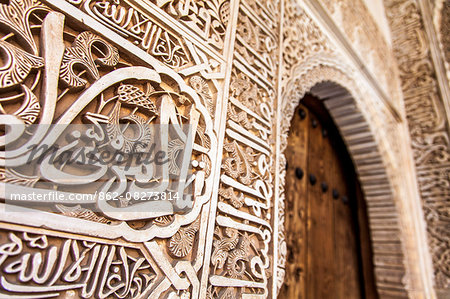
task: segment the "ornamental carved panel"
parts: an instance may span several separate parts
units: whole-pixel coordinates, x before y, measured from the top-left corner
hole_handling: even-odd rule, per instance
[[[224,76],[223,44],[227,33],[229,2],[188,3],[183,7],[174,3],[143,3],[144,8],[130,1],[12,1],[0,6],[2,58],[5,64],[1,71],[1,122],[6,128],[2,137],[1,177],[4,196],[1,239],[1,296],[15,296],[27,298],[69,297],[92,298],[117,298],[198,297],[200,283],[198,274],[203,265],[204,239],[197,236],[205,233],[208,222],[218,139],[213,123],[218,95]],[[82,154],[87,148],[99,158],[112,149],[128,154],[149,152],[149,145],[157,143],[175,158],[157,168],[155,163],[124,165],[117,160],[86,160]],[[172,190],[172,178],[187,171],[179,161],[189,161],[190,176],[177,186],[183,191],[190,187],[190,195],[191,207],[185,211],[163,199],[140,201],[145,193]],[[16,194],[40,194],[51,191],[76,197],[91,195],[91,199],[75,205],[67,202],[48,205],[29,202],[8,213],[8,202]],[[37,159],[28,155],[34,146],[54,146],[58,149],[53,157],[60,158],[70,147],[77,164],[52,163],[46,152]],[[106,200],[103,196],[112,192],[117,196],[116,202]],[[164,131],[164,126],[170,126],[178,130],[173,139],[170,130]],[[168,25],[181,18],[179,28]],[[190,140],[192,151],[182,151]],[[69,135],[64,131],[71,124]],[[131,127],[135,135],[127,133]]]
[[[284,220],[284,157],[290,120],[300,98],[317,83],[331,80],[349,91],[356,101],[344,104],[363,121],[364,134],[370,134],[372,156],[357,161],[376,161],[384,176],[398,174],[394,158],[402,154],[399,150],[386,154],[399,137],[395,121],[386,107],[348,58],[338,51],[304,5],[293,0],[10,0],[0,2],[0,180],[0,297],[33,298],[275,298],[284,280],[286,255]],[[394,200],[401,192],[395,193],[385,178],[383,198],[373,199],[388,205],[395,245],[392,250],[383,239],[374,245],[383,251],[388,248],[387,260],[404,256]],[[403,296],[406,292],[403,281],[408,272],[403,259],[394,274],[386,264],[376,266],[380,287],[389,278]],[[396,93],[395,84],[375,63],[384,59],[385,43],[376,46],[371,42],[366,46],[374,51],[372,70],[380,87]],[[441,181],[424,184],[423,192],[436,193],[448,174],[440,171]],[[379,221],[375,210],[373,222],[380,235]],[[378,43],[380,34],[370,25],[366,32],[375,32]],[[394,187],[401,191],[407,188],[400,183]]]
[[[400,78],[404,95],[406,115],[411,136],[411,141],[425,218],[427,223],[428,243],[433,261],[434,280],[437,291],[442,291],[442,298],[447,297],[450,290],[450,273],[449,269],[450,259],[449,235],[450,195],[450,178],[449,174],[450,160],[449,121],[446,114],[445,104],[446,100],[441,92],[431,54],[432,50],[426,32],[422,13],[418,1],[385,1],[388,17],[393,33],[393,49],[399,63]],[[449,7],[448,3],[441,3],[443,16]],[[448,21],[440,28],[444,31],[448,26]],[[449,36],[441,35],[442,41]],[[443,54],[449,53],[443,50]]]

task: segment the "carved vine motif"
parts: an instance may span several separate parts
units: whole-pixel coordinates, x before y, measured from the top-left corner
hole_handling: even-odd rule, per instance
[[[214,84],[206,84],[209,91],[205,92],[204,87],[199,87],[204,90],[198,93],[203,97],[205,107],[206,106],[213,116],[218,79],[224,79],[224,63],[216,56],[207,54],[197,47],[202,43],[198,41],[188,41],[184,33],[178,33],[166,23],[169,19],[163,14],[157,16],[145,7],[141,7],[131,0],[122,0],[118,1],[106,0],[93,1],[89,0],[72,0],[71,3],[86,13],[86,17],[91,17],[96,21],[110,29],[139,48],[168,66],[176,70],[183,69],[184,75],[191,75],[199,72],[200,76],[196,75],[192,77],[216,81]],[[198,5],[190,1],[186,5],[168,1],[157,1],[159,6],[168,7],[173,5],[176,9],[180,9],[184,12],[187,7]],[[223,22],[227,21],[227,14],[228,2],[224,1],[220,6],[220,12]],[[200,15],[194,15],[194,18],[202,19],[206,18],[205,28],[213,27],[205,12]],[[190,81],[191,87],[198,86],[199,82],[196,78]],[[188,26],[194,28],[201,25],[198,20]],[[179,22],[186,21],[187,16],[182,16]],[[150,4],[153,9],[158,9]],[[204,29],[209,32],[209,29]]]
[[[76,75],[74,68],[77,66],[83,68],[94,80],[98,80],[100,76],[96,64],[97,63],[104,66],[111,67],[116,66],[119,61],[119,55],[118,50],[97,36],[89,32],[81,32],[76,38],[72,46],[67,48],[63,56],[60,72],[60,79],[66,83],[71,88],[78,88],[86,85],[87,81]],[[92,48],[94,45],[98,45],[106,51],[105,56],[101,58],[97,58],[95,62],[92,56]]]
[[[269,247],[272,241],[271,216],[274,212],[272,206],[274,169],[272,151],[274,140],[274,125],[275,81],[277,69],[275,46],[277,38],[260,19],[251,14],[246,3],[242,1],[239,11],[234,62],[235,66],[231,71],[230,96],[227,109],[227,123],[222,162],[222,170],[219,192],[219,198],[211,260],[209,286],[205,295],[211,298],[238,298],[246,296],[268,297],[270,287],[268,283],[271,274],[269,270],[272,266],[269,254]],[[273,13],[261,17],[273,18]],[[267,11],[258,4],[262,11]]]
[[[25,85],[21,85],[22,90],[24,95],[23,102],[19,109],[14,112],[14,115],[19,118],[27,125],[35,123],[40,114],[41,110],[41,106],[37,98],[29,88]]]
[[[180,228],[174,236],[172,236],[168,244],[170,252],[175,256],[179,258],[187,256],[190,251],[191,251],[194,244],[194,240],[198,231],[200,227],[200,219],[198,219],[193,223],[188,226]]]
[[[275,75],[276,65],[277,62],[273,60],[275,56],[273,52],[275,51],[278,43],[272,32],[262,26],[249,14],[245,14],[241,10],[238,21],[237,32],[235,47],[237,53],[235,53],[237,59],[244,61],[260,71],[264,77],[273,79]]]
[[[214,241],[214,250],[211,257],[212,263],[217,269],[224,269],[231,278],[242,278],[246,271],[246,264],[249,260],[247,255],[250,249],[250,240],[246,234],[240,237],[238,230],[231,228],[225,228],[225,236],[221,237],[219,232],[217,232],[220,239]]]
[[[433,263],[441,265],[438,272],[436,274],[435,279],[437,286],[446,286],[448,278],[450,275],[450,268],[448,262],[450,258],[450,252],[449,248],[450,244],[450,236],[448,227],[442,226],[433,226],[428,229],[429,236],[431,236],[430,241],[430,246],[432,250],[433,259]],[[437,213],[434,211],[428,211],[430,216],[431,213]],[[438,217],[441,218],[440,214]]]
[[[238,97],[243,104],[248,107],[253,107],[257,106],[259,98],[258,93],[258,89],[256,85],[251,83],[248,77],[245,74],[241,73],[236,76],[238,77],[233,77],[232,81],[230,85],[230,89],[232,90],[232,96]]]
[[[293,0],[289,0],[285,2],[285,14],[283,32],[283,81],[286,81],[290,76],[289,70],[290,70],[297,64],[306,60],[309,56],[331,51],[325,37],[318,27],[298,4]]]
[[[233,207],[237,208],[238,209],[243,207],[245,198],[243,193],[239,191],[239,195],[236,195],[233,188],[232,187],[224,188],[222,185],[219,189],[219,195],[225,199],[229,200]]]
[[[285,269],[287,254],[287,247],[285,227],[285,213],[286,209],[285,198],[285,192],[284,185],[285,187],[286,167],[286,159],[284,154],[281,154],[279,161],[279,167],[280,171],[278,177],[280,183],[278,191],[278,222],[279,226],[277,242],[278,249],[277,262],[277,275],[273,278],[276,279],[276,285],[277,295],[284,282],[285,276]]]
[[[17,0],[10,0],[8,4],[0,4],[0,23],[8,28],[14,28],[14,32],[23,41],[25,50],[32,52],[27,55],[38,55],[38,49],[35,41],[32,35],[30,20],[30,14],[35,13],[44,13],[48,11],[48,8],[39,1],[35,0],[27,0],[23,1]]]
[[[252,121],[251,123],[250,118],[246,112],[244,111],[237,112],[235,107],[231,104],[228,105],[227,114],[228,118],[241,125],[248,130],[252,128],[253,126]]]
[[[352,84],[346,75],[335,68],[318,64],[303,74],[291,68],[290,71],[297,74],[297,76],[291,76],[296,80],[291,80],[285,87],[283,96],[285,100],[282,107],[281,113],[284,116],[280,123],[280,133],[282,137],[280,141],[280,152],[283,153],[287,147],[287,140],[292,118],[300,100],[310,88],[320,81],[333,80],[339,82],[344,86]],[[285,266],[287,258],[287,246],[285,236],[285,217],[286,201],[284,191],[286,172],[286,157],[282,153],[279,160],[279,167],[280,171],[279,175],[278,204],[278,221],[279,225],[278,240],[277,273],[276,282],[277,280],[277,291],[279,291],[284,281],[285,270]],[[301,68],[301,64],[298,66]]]
[[[124,217],[114,213],[138,206],[138,200],[121,197],[119,201],[84,205],[61,205],[44,211],[49,219],[64,220],[58,230],[77,234],[77,238],[15,232],[1,239],[0,262],[3,291],[9,295],[51,295],[92,297],[197,298],[204,290],[209,298],[238,298],[244,295],[262,298],[270,296],[270,279],[273,272],[278,273],[273,279],[279,287],[283,283],[285,258],[283,189],[275,191],[276,105],[283,104],[284,96],[291,105],[280,111],[287,120],[293,115],[292,98],[299,98],[306,90],[302,89],[318,78],[344,77],[340,71],[327,69],[312,72],[313,80],[300,77],[298,81],[286,84],[292,68],[300,66],[309,57],[330,51],[323,34],[294,1],[285,1],[284,48],[282,82],[277,82],[280,1],[240,0],[234,55],[231,74],[227,73],[219,53],[231,47],[226,37],[232,20],[230,2],[219,0],[155,0],[142,3],[125,0],[68,0],[77,14],[67,18],[37,1],[10,1],[9,5],[1,4],[0,21],[3,32],[0,42],[3,60],[11,63],[0,74],[2,92],[0,110],[2,124],[13,120],[28,125],[22,140],[39,141],[39,135],[33,132],[30,125],[36,123],[88,123],[91,130],[76,132],[61,146],[71,146],[76,149],[91,148],[113,148],[127,154],[147,152],[156,135],[147,125],[174,122],[180,125],[194,125],[193,152],[189,158],[194,176],[190,177],[194,201],[193,213],[186,215],[181,212],[153,213],[156,209],[142,209],[142,213]],[[0,167],[0,181],[12,185],[34,189],[43,177],[56,190],[82,191],[106,190],[121,193],[145,191],[163,183],[159,174],[136,166],[126,170],[115,165],[97,165],[79,177],[86,183],[62,188],[57,180],[63,175],[73,175],[66,166],[47,172],[45,164],[35,173]],[[217,143],[211,117],[224,98],[228,99],[223,158],[216,155]],[[222,160],[219,179],[220,188],[215,219],[205,218],[204,205],[209,209],[217,158]],[[183,137],[168,141],[169,155],[176,157],[183,146]],[[118,123],[138,127],[138,139],[132,138],[117,128]],[[105,28],[123,38],[119,45],[99,36]],[[180,164],[171,163],[166,170],[172,177],[181,172]],[[210,264],[203,265],[203,249],[212,246]],[[225,74],[230,75],[230,93],[222,96]],[[283,187],[284,161],[282,155],[279,162],[279,185]],[[205,225],[211,226],[212,244],[205,244]],[[289,125],[281,121],[281,135],[285,136]],[[32,226],[45,226],[33,217],[28,220]],[[279,256],[271,257],[275,239]],[[51,1],[54,9],[66,1]],[[276,95],[279,83],[286,94]],[[435,194],[439,187],[432,186],[426,191]],[[24,289],[30,282],[37,292]],[[101,241],[98,234],[115,241]],[[84,234],[96,237],[86,242]],[[314,68],[307,64],[305,72]],[[11,23],[13,13],[18,19]],[[279,146],[285,148],[283,137]],[[69,227],[64,222],[77,224]]]
[[[4,32],[4,36],[0,42],[0,47],[2,50],[2,58],[5,64],[0,71],[0,88],[2,91],[1,99],[2,105],[1,111],[13,114],[21,123],[32,124],[36,121],[39,116],[41,108],[40,104],[35,94],[36,82],[39,78],[44,62],[43,58],[38,56],[38,48],[34,39],[31,28],[34,26],[39,17],[46,14],[49,9],[37,1],[28,0],[24,1],[11,0],[8,4],[0,4],[0,22]],[[22,102],[18,109],[8,105],[14,104],[18,101]],[[34,19],[33,16],[39,16]]]
[[[214,0],[210,1],[200,0],[189,0],[185,1],[177,0],[153,0],[152,2],[162,9],[168,14],[176,19],[181,23],[192,30],[201,37],[206,40],[207,43],[219,50],[223,50],[225,35],[230,13],[230,2],[227,0]]]
[[[4,75],[3,88],[19,87],[6,94],[7,98],[3,100],[2,122],[21,122],[28,124],[38,122],[65,124],[76,122],[91,124],[94,128],[83,132],[74,131],[75,141],[69,144],[64,144],[65,148],[72,148],[70,159],[78,159],[77,163],[86,163],[86,158],[80,158],[81,149],[94,149],[109,146],[126,154],[148,151],[151,143],[155,140],[155,134],[148,125],[152,123],[164,124],[170,122],[183,125],[188,123],[192,114],[206,112],[194,90],[188,90],[187,84],[179,87],[175,80],[181,81],[177,78],[168,79],[167,84],[173,88],[159,86],[160,78],[156,71],[143,67],[125,67],[120,58],[118,49],[88,30],[75,35],[71,29],[64,26],[64,19],[60,13],[51,12],[46,16],[34,15],[33,22],[42,23],[34,26],[40,28],[42,39],[40,45],[43,52],[52,54],[42,57],[31,54],[8,41],[15,35],[10,33],[1,42],[6,57],[12,62],[3,69],[14,75]],[[14,185],[16,183],[32,188],[38,180],[45,179],[52,183],[55,190],[59,188],[58,178],[72,179],[79,183],[73,185],[92,185],[84,190],[87,192],[114,190],[119,196],[124,192],[141,192],[154,188],[158,174],[152,172],[145,174],[135,166],[127,170],[115,167],[112,178],[105,165],[95,164],[97,169],[80,176],[72,174],[63,164],[59,170],[45,160],[35,165],[40,174],[32,174],[20,169],[4,171],[3,182]],[[200,137],[201,149],[196,149],[193,158],[199,160],[196,167],[200,172],[207,171],[209,176],[211,165],[208,152],[213,148],[215,139],[211,134],[211,123],[200,116],[193,125]],[[112,223],[88,208],[81,207],[73,209],[64,208],[58,210],[64,214],[101,223]],[[119,219],[105,210],[132,207],[135,202],[121,198],[119,206],[102,203],[97,206],[108,218],[120,221],[138,220],[142,216],[135,216]],[[45,6],[40,6],[38,2],[24,2],[17,14],[31,14],[35,11],[49,11]],[[41,85],[46,89],[44,93],[47,114],[42,116],[38,99],[33,90]],[[174,156],[186,142],[180,140],[186,137],[181,136],[179,140],[173,140],[167,144],[169,156]],[[138,137],[131,138],[118,128],[123,122],[137,127],[139,132]],[[32,136],[25,134],[21,137],[25,145],[40,142],[43,133]],[[31,24],[21,23],[9,29],[22,35]],[[73,101],[70,111],[61,111],[55,108],[57,102],[61,103]],[[24,103],[18,109],[10,112],[8,100],[13,104],[21,97]],[[199,80],[201,90],[197,89],[207,101],[208,90],[206,83]],[[180,167],[172,163],[169,170],[172,175],[180,171]],[[74,38],[71,46],[64,47],[63,37]],[[31,70],[42,68],[47,82],[42,82],[40,74]],[[73,89],[86,90],[78,97],[67,91]],[[98,108],[85,110],[88,103],[96,101]],[[109,182],[103,186],[95,182],[102,177]],[[54,140],[46,139],[51,145],[60,142],[57,135]],[[12,164],[22,165],[23,161],[16,158]],[[34,36],[26,45],[30,48],[35,40]],[[26,147],[14,149],[26,153]],[[115,185],[114,180],[122,182],[119,186]],[[197,177],[202,181],[206,178],[201,175]],[[146,218],[154,218],[150,212]],[[58,76],[62,86],[57,85]],[[28,80],[33,74],[34,80]],[[203,189],[201,183],[196,186]],[[93,98],[85,98],[88,94]],[[134,80],[133,85],[128,82]]]
[[[230,87],[231,92],[231,96],[237,99],[241,103],[248,108],[252,110],[257,109],[264,103],[266,103],[271,100],[275,97],[273,92],[269,90],[269,91],[255,82],[252,82],[249,77],[243,72],[232,70],[236,73],[232,77]],[[264,118],[268,118],[267,111],[263,111]],[[231,114],[234,114],[233,109],[229,110]],[[239,118],[241,116],[236,116]]]
[[[212,189],[213,153],[216,149],[216,138],[213,132],[211,117],[215,107],[211,89],[217,88],[217,83],[208,83],[203,76],[207,72],[204,67],[189,71],[183,77],[159,63],[143,66],[134,56],[88,30],[76,31],[81,25],[65,19],[63,14],[51,10],[37,1],[11,2],[10,6],[2,5],[0,10],[2,58],[6,63],[0,72],[1,90],[0,121],[4,126],[10,123],[27,125],[11,140],[3,137],[0,164],[0,181],[10,189],[25,188],[28,193],[38,190],[52,190],[81,195],[114,192],[120,196],[118,201],[96,199],[77,204],[37,205],[31,208],[42,217],[33,218],[33,223],[21,219],[18,224],[26,223],[32,226],[47,226],[46,221],[57,219],[54,229],[78,234],[79,240],[42,236],[47,242],[38,253],[33,246],[25,246],[28,236],[11,233],[8,240],[2,239],[0,265],[3,292],[8,295],[22,295],[28,298],[57,295],[88,298],[118,297],[122,298],[157,297],[164,293],[178,294],[187,298],[199,293],[197,273],[202,266],[203,253],[195,250],[196,234],[203,225],[200,216],[204,204],[209,201]],[[170,182],[166,188],[161,173],[140,165],[124,166],[104,163],[100,160],[105,151],[116,150],[125,155],[146,153],[158,137],[153,124],[160,127],[169,124],[183,128],[163,142],[172,161],[166,166],[169,178],[178,177],[182,171],[180,156],[187,160],[194,174],[184,184],[191,192],[193,205],[190,211],[142,207],[136,196],[129,198],[120,195],[144,193],[161,186],[166,191],[177,187]],[[183,49],[170,40],[173,36],[154,25],[139,12],[129,7],[127,19],[118,19],[138,41],[144,34],[153,34],[154,42],[147,50],[164,63],[174,68],[181,67],[189,61]],[[41,161],[33,160],[27,162],[20,157],[29,151],[28,145],[40,144],[69,149],[70,159],[77,162],[77,167],[64,163],[56,165],[49,163],[50,156],[45,153]],[[183,258],[182,264],[173,263],[172,269],[153,270],[147,259],[149,255],[159,253],[159,261]],[[163,271],[167,276],[186,271],[189,283],[171,285],[158,278],[156,271]],[[63,133],[50,126],[33,127],[32,124],[83,124],[78,127],[71,127],[70,138],[61,138]],[[120,240],[120,244],[83,241],[84,235]],[[185,147],[189,135],[194,143],[192,153],[185,158],[179,154]],[[75,5],[85,4],[85,11],[94,8],[81,1],[69,1]],[[112,18],[119,18],[126,11],[116,5],[119,12]],[[95,2],[97,12],[106,3]],[[187,126],[193,131],[192,136],[182,129]],[[17,16],[16,23],[8,21],[13,14]],[[158,243],[146,242],[159,238]],[[126,130],[133,127],[133,135]],[[132,212],[137,206],[142,211]],[[33,164],[22,168],[25,162]],[[57,158],[63,153],[56,152]]]
[[[208,110],[211,115],[214,115],[215,109],[215,104],[211,95],[207,84],[205,80],[199,76],[194,76],[189,79],[190,86],[201,96],[201,97],[205,106],[206,106]]]
[[[171,32],[162,28],[155,20],[127,0],[104,0],[98,1],[85,0],[81,1],[69,1],[84,11],[89,15],[128,40],[169,66],[179,68],[187,65],[191,63],[191,58],[184,42],[180,37],[175,35]]]

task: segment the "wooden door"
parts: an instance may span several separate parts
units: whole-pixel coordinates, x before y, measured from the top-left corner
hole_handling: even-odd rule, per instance
[[[364,201],[354,172],[354,168],[339,134],[321,101],[310,96],[306,96],[296,111],[292,122],[286,155],[287,161],[286,186],[286,237],[288,248],[285,281],[278,298],[316,298],[320,299],[333,298],[377,298],[374,283],[371,248]]]

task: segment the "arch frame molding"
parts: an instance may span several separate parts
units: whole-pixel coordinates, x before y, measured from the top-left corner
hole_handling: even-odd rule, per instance
[[[346,145],[354,164],[356,173],[361,184],[367,205],[372,244],[374,268],[377,290],[382,297],[413,297],[411,285],[421,279],[414,276],[418,274],[407,260],[419,253],[410,253],[411,247],[406,243],[411,243],[411,238],[405,232],[404,222],[401,218],[406,213],[398,201],[398,183],[395,178],[398,168],[392,155],[388,150],[390,141],[382,136],[384,130],[377,121],[369,99],[377,96],[367,91],[371,88],[364,89],[364,82],[355,78],[355,72],[335,55],[322,53],[309,58],[292,69],[290,80],[286,83],[281,97],[284,101],[280,105],[279,114],[285,117],[279,117],[278,123],[279,141],[277,149],[277,176],[276,180],[278,221],[278,240],[273,240],[276,245],[277,270],[277,286],[273,288],[279,290],[283,280],[287,252],[284,236],[290,232],[284,230],[285,205],[284,186],[286,161],[284,156],[292,118],[295,110],[303,96],[309,92],[321,99],[332,117]]]

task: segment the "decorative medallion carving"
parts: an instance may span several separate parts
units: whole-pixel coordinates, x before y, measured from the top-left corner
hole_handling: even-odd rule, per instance
[[[208,220],[203,210],[211,198],[215,153],[218,145],[212,122],[219,76],[211,80],[207,73],[211,66],[189,69],[206,56],[193,48],[193,53],[173,33],[165,31],[148,16],[125,2],[70,1],[84,11],[69,7],[65,2],[52,1],[48,4],[36,1],[14,1],[1,6],[2,38],[0,44],[5,65],[1,72],[1,123],[12,128],[2,137],[1,172],[2,189],[28,193],[52,190],[74,195],[92,195],[91,200],[74,205],[65,203],[55,205],[53,209],[44,205],[24,208],[34,215],[30,218],[28,213],[12,213],[18,217],[11,220],[4,211],[0,217],[5,222],[2,233],[2,296],[20,296],[31,298],[65,295],[73,297],[92,298],[118,297],[123,298],[154,297],[179,293],[197,295],[199,291],[197,273],[201,267],[202,255],[196,248],[205,242],[195,242],[198,231],[205,230]],[[138,202],[136,195],[160,188],[165,184],[151,168],[138,166],[127,167],[82,159],[80,153],[89,149],[98,158],[111,148],[126,154],[145,153],[157,137],[152,124],[189,125],[193,132],[192,137],[181,132],[165,146],[172,163],[161,167],[171,175],[178,175],[182,170],[176,156],[186,145],[189,137],[193,140],[192,154],[188,157],[194,176],[187,184],[192,184],[193,207],[188,212],[159,209],[162,204],[154,201]],[[39,161],[24,159],[33,144],[75,149],[70,158],[77,159],[78,171],[68,164],[57,167],[49,162],[49,156],[45,152]],[[96,33],[103,25],[116,32],[121,31],[126,43],[118,45]],[[70,140],[62,140],[59,125],[81,125],[70,133]],[[84,19],[92,28],[65,17],[60,8],[73,10],[72,17]],[[137,129],[135,137],[127,135],[119,125],[132,126]],[[143,62],[135,53],[150,54],[158,60]],[[118,201],[105,200],[99,195],[111,193],[117,194]],[[134,52],[123,50],[129,41]],[[38,228],[43,226],[52,228],[45,232]],[[176,73],[181,67],[184,73]]]

